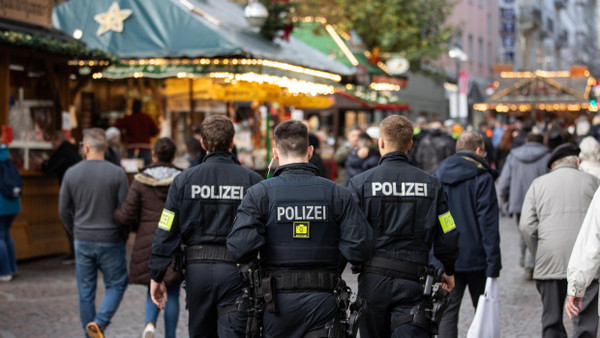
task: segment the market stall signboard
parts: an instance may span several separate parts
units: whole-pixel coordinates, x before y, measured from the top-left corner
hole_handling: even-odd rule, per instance
[[[47,0],[0,0],[0,18],[5,18],[47,27],[52,27],[52,3]]]

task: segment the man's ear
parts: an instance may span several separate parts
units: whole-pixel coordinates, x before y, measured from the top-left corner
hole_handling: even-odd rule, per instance
[[[201,137],[200,141],[202,148],[206,151],[207,151],[202,138]]]
[[[312,157],[314,152],[314,148],[311,144],[308,148],[308,159],[310,160]]]
[[[230,145],[229,148],[230,153],[233,149],[234,145],[234,141],[232,140]]]
[[[408,146],[406,151],[408,152],[408,150],[410,150],[413,145],[413,140],[411,139]]]
[[[273,148],[272,151],[273,149],[273,159],[277,160],[278,162],[279,160],[279,154],[277,150],[277,148]]]

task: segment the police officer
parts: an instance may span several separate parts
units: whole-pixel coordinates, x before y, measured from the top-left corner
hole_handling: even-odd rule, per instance
[[[363,214],[353,200],[351,194],[346,188],[319,176],[317,168],[308,162],[314,149],[309,145],[307,127],[299,121],[289,120],[278,125],[274,131],[275,144],[274,157],[280,164],[273,178],[263,181],[250,189],[240,205],[235,222],[227,239],[227,246],[233,258],[242,262],[254,258],[260,251],[260,265],[267,282],[263,284],[263,293],[276,295],[267,299],[266,308],[263,318],[263,337],[303,337],[307,334],[314,337],[322,337],[325,325],[336,317],[336,304],[333,292],[347,258],[353,264],[360,264],[368,259],[372,248],[372,232]]]
[[[234,128],[232,122],[225,116],[212,115],[206,118],[202,123],[202,145],[208,152],[202,164],[184,171],[171,184],[158,227],[155,233],[149,265],[151,281],[151,293],[153,302],[162,309],[167,300],[163,277],[181,243],[185,244],[185,276],[190,337],[245,337],[246,315],[237,311],[235,304],[236,298],[241,295],[244,284],[234,263],[227,251],[225,244],[227,234],[233,222],[236,210],[248,189],[262,179],[254,172],[242,167],[230,151],[233,146]]]
[[[365,213],[375,233],[375,244],[373,256],[363,267],[359,279],[359,296],[367,300],[368,310],[360,324],[360,334],[362,338],[381,337],[429,337],[428,329],[414,325],[410,311],[423,300],[423,290],[420,284],[420,279],[428,262],[429,254],[433,244],[433,254],[444,264],[445,272],[442,278],[442,287],[449,292],[454,284],[454,263],[458,254],[458,234],[448,208],[446,199],[441,184],[437,178],[409,164],[406,153],[412,144],[413,127],[409,120],[399,115],[393,115],[384,119],[380,125],[379,149],[382,157],[378,166],[353,178],[350,182],[349,187],[360,206]]]

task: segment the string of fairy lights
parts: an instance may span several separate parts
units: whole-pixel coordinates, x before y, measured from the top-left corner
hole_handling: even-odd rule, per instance
[[[585,110],[592,112],[598,112],[598,106],[587,102],[591,89],[595,84],[595,79],[589,75],[589,71],[586,70],[580,74],[574,74],[569,71],[545,71],[540,70],[533,72],[500,72],[500,79],[509,80],[513,79],[517,81],[511,85],[497,92],[490,96],[490,101],[496,101],[529,85],[536,80],[542,81],[563,93],[567,94],[571,97],[568,101],[574,101],[579,100],[582,102],[552,102],[551,98],[542,96],[535,98],[536,103],[529,102],[515,103],[500,102],[484,103],[477,103],[473,105],[473,109],[479,111],[495,111],[498,113],[508,113],[512,112],[524,114],[533,110],[549,112],[578,112]],[[587,78],[584,91],[582,92],[561,83],[560,79],[576,78],[581,77]],[[498,87],[499,83],[495,81],[494,86]],[[529,100],[534,99],[522,98]]]

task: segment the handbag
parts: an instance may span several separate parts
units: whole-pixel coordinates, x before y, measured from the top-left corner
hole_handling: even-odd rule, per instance
[[[467,333],[467,338],[496,338],[500,337],[499,308],[499,303],[497,297],[497,278],[487,277],[484,294],[480,295],[475,315]]]

